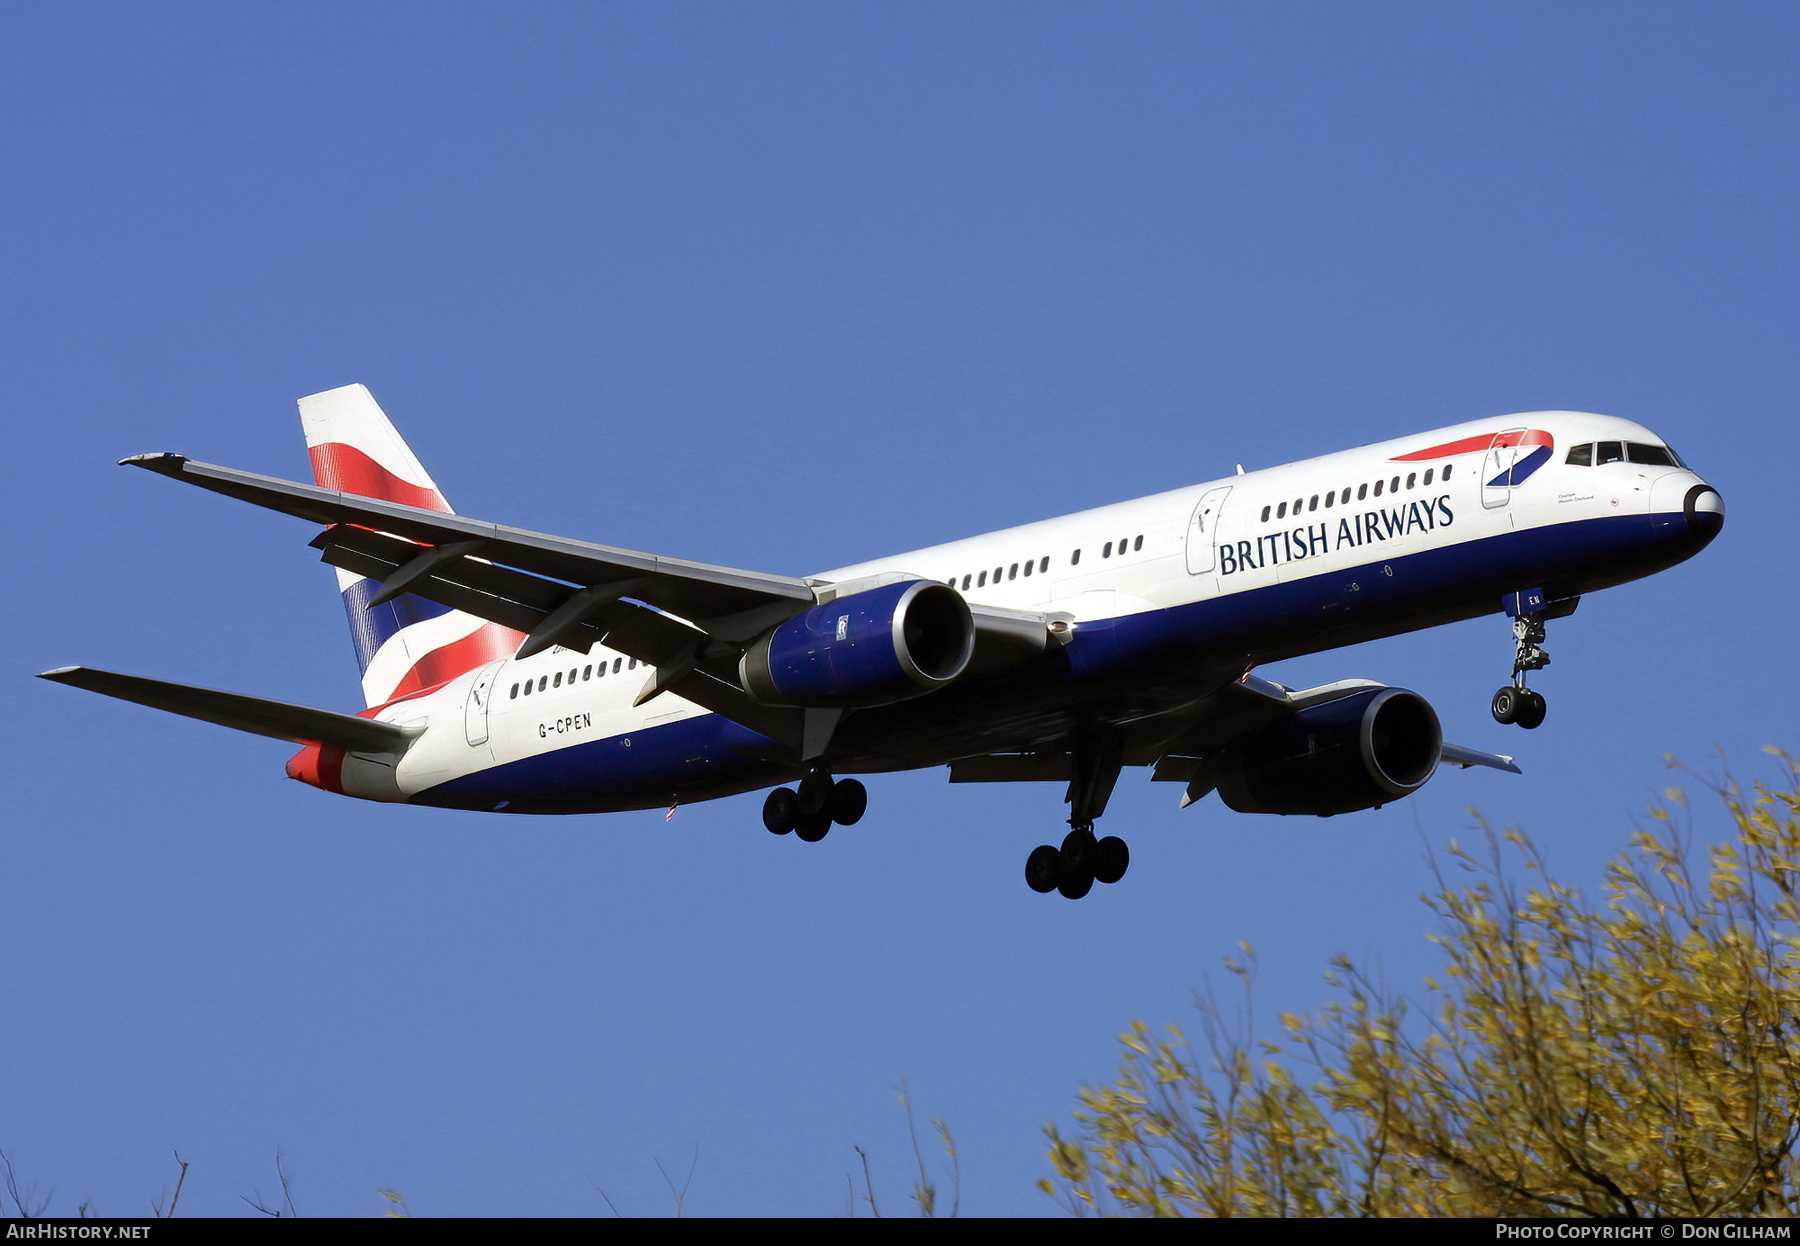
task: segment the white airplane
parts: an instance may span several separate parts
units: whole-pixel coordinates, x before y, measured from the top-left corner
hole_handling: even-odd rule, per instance
[[[868,794],[852,775],[948,765],[950,782],[1064,781],[1071,832],[1027,857],[1028,885],[1074,898],[1123,876],[1130,857],[1122,840],[1093,834],[1123,767],[1153,767],[1152,779],[1184,783],[1183,807],[1214,790],[1236,812],[1331,815],[1379,806],[1423,786],[1442,762],[1518,771],[1511,758],[1444,742],[1435,710],[1415,692],[1355,679],[1297,692],[1253,675],[1258,664],[1505,610],[1514,620],[1513,678],[1491,701],[1495,719],[1535,729],[1546,706],[1524,677],[1546,665],[1545,622],[1573,613],[1582,594],[1652,574],[1698,553],[1723,527],[1722,498],[1652,432],[1622,419],[1559,410],[1482,420],[1164,493],[801,578],[712,566],[525,531],[457,516],[366,389],[356,384],[299,400],[316,483],[310,486],[154,453],[123,462],[325,526],[311,543],[338,572],[368,707],[356,716],[74,666],[41,677],[303,746],[286,768],[290,778],[357,798],[506,813],[588,813],[673,806],[773,787],[762,810],[766,829],[811,842],[862,818]]]

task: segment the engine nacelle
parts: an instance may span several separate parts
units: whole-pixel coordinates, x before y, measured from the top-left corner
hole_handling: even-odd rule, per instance
[[[819,707],[869,706],[893,703],[943,687],[962,674],[974,650],[975,630],[968,604],[955,590],[935,581],[915,580],[886,585],[820,605],[780,625],[752,645],[740,662],[740,677],[749,694],[764,703]]]
[[[1440,723],[1430,704],[1412,691],[1378,687],[1298,711],[1239,742],[1216,760],[1215,781],[1222,800],[1237,812],[1328,815],[1371,808],[1410,794],[1432,777],[1440,758],[1442,738]]]

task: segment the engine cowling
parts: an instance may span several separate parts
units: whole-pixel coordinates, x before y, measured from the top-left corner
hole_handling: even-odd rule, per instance
[[[891,584],[831,601],[783,623],[754,643],[741,659],[740,676],[749,694],[764,703],[819,707],[871,706],[896,702],[943,687],[962,674],[974,650],[975,630],[970,610],[960,594],[940,582],[917,580]]]
[[[1378,687],[1298,711],[1237,743],[1218,758],[1215,780],[1222,800],[1237,812],[1328,815],[1371,808],[1410,794],[1431,778],[1439,762],[1443,739],[1438,719],[1430,704],[1411,690]]]

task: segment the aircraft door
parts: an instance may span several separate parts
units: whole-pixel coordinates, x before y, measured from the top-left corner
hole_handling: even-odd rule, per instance
[[[472,747],[486,744],[489,737],[488,717],[490,701],[495,679],[504,662],[494,662],[481,669],[477,674],[471,686],[465,708],[465,728],[467,743]]]
[[[1211,573],[1215,568],[1218,526],[1225,501],[1232,487],[1223,486],[1208,491],[1202,496],[1191,518],[1186,537],[1186,559],[1189,572],[1194,575]]]
[[[1491,443],[1481,469],[1481,494],[1483,508],[1492,509],[1506,506],[1510,498],[1513,467],[1522,450],[1521,442],[1527,430],[1523,428],[1514,428],[1497,434]]]

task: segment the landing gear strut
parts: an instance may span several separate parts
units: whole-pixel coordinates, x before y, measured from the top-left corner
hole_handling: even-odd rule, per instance
[[[1542,669],[1550,664],[1550,657],[1540,646],[1546,638],[1545,616],[1522,613],[1514,614],[1513,633],[1516,641],[1512,683],[1496,691],[1491,702],[1491,712],[1498,722],[1534,729],[1545,720],[1547,706],[1542,695],[1526,687],[1524,673]]]
[[[1092,827],[1103,812],[1121,770],[1119,743],[1113,738],[1079,737],[1072,752],[1072,778],[1065,798],[1071,807],[1070,830],[1060,848],[1043,844],[1029,853],[1025,870],[1027,885],[1041,894],[1055,890],[1073,900],[1086,895],[1096,881],[1109,885],[1120,880],[1129,868],[1129,852],[1124,840],[1114,836],[1096,839]]]
[[[834,780],[823,767],[815,767],[800,782],[798,789],[778,788],[770,792],[763,807],[763,823],[770,832],[779,835],[795,832],[804,842],[816,842],[824,838],[833,824],[848,826],[860,821],[867,808],[867,790],[860,781],[853,779]]]

